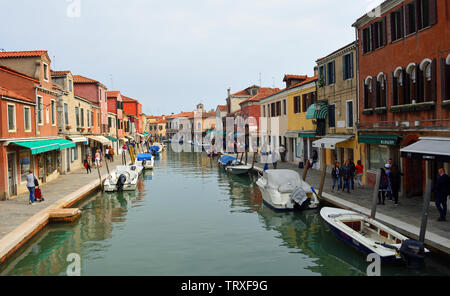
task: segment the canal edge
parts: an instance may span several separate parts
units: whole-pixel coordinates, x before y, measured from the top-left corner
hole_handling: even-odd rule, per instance
[[[65,197],[56,201],[46,208],[35,214],[26,221],[17,227],[0,240],[0,265],[4,263],[9,258],[14,254],[31,239],[41,231],[44,227],[50,223],[50,213],[52,210],[69,208],[80,201],[93,192],[101,188],[100,181],[96,180],[71,193]],[[101,177],[102,183],[106,179],[108,175],[107,174]]]

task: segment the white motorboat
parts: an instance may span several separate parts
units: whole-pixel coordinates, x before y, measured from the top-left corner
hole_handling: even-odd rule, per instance
[[[148,153],[144,153],[142,154],[138,154],[136,159],[135,164],[137,166],[143,167],[143,169],[153,169],[154,167],[154,158],[152,154]]]
[[[266,170],[256,183],[260,189],[264,203],[276,210],[297,210],[314,209],[319,206],[320,202],[316,195],[313,192],[310,185],[302,180],[301,179],[298,173],[292,170],[286,170],[281,169],[277,170]]]
[[[237,164],[237,158],[229,155],[223,155],[223,156],[219,158],[218,163],[220,166],[224,167],[224,168],[228,166]]]
[[[393,262],[403,259],[411,266],[420,265],[423,260],[425,255],[429,250],[425,249],[423,243],[416,241],[410,239],[375,220],[365,215],[351,211],[337,208],[323,207],[320,213],[322,217],[336,236],[343,241],[366,254],[377,253],[380,257],[382,263]]]
[[[134,166],[117,166],[115,170],[106,178],[103,185],[104,191],[108,192],[121,191],[129,191],[137,189],[137,184],[139,176],[139,167],[132,165]],[[142,166],[140,170],[142,171]]]
[[[159,147],[159,151],[162,152],[164,151],[166,146],[163,144],[158,142],[154,142],[152,146],[156,146]]]
[[[236,175],[239,175],[248,174],[249,172],[252,168],[250,165],[241,164],[237,164],[235,165],[230,165],[225,167],[226,171]]]

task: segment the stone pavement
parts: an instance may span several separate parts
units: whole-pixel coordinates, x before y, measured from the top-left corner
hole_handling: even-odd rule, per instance
[[[94,181],[99,179],[97,169],[92,168],[92,174],[87,174],[85,168],[69,173],[71,174],[59,176],[61,177],[40,187],[44,196],[45,201],[41,203],[38,202],[33,205],[29,205],[29,192],[21,194],[11,200],[5,201],[0,201],[0,240],[9,233],[33,216],[51,205],[57,201],[76,191],[81,187]],[[109,162],[108,165],[110,170],[115,169],[116,165],[121,165],[121,157],[116,155],[114,163]],[[100,168],[100,173],[103,178],[107,173],[107,169],[104,163],[102,168]]]
[[[386,200],[386,205],[377,206],[377,214],[380,213],[416,227],[420,229],[422,217],[423,205],[423,197],[404,198],[400,197],[398,206],[395,206],[393,201]],[[339,191],[335,188],[335,192],[331,192],[332,182],[331,174],[327,172],[323,192],[328,195],[336,197],[360,206],[370,211],[372,207],[373,188],[358,189],[355,183],[355,189],[349,194],[346,192]],[[450,221],[444,222],[437,222],[439,215],[434,203],[431,201],[428,214],[427,233],[430,232],[446,239],[450,239]],[[321,170],[309,169],[306,180],[311,186],[318,188],[320,184],[321,174]],[[303,169],[299,169],[297,164],[285,162],[278,162],[277,169],[288,169],[297,171],[302,177],[303,173]],[[263,170],[264,164],[259,163],[255,163],[255,167]],[[248,161],[250,165],[254,157],[249,154]],[[268,168],[273,169],[271,163]]]

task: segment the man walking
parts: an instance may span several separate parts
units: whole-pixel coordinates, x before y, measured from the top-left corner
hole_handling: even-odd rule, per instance
[[[438,220],[439,222],[446,221],[447,205],[447,198],[450,194],[450,177],[446,174],[444,169],[443,168],[439,169],[439,171],[440,176],[437,181],[433,189],[433,191],[435,194],[435,203],[440,215],[439,219]]]

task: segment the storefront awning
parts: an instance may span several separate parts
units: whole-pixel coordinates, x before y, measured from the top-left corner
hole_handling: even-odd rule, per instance
[[[399,136],[394,135],[372,134],[363,134],[359,136],[359,143],[371,144],[386,145],[394,146],[398,145],[399,140]]]
[[[340,137],[331,137],[323,138],[319,140],[313,142],[313,144],[312,144],[314,148],[318,148],[333,149],[333,151],[336,147],[336,144],[350,140],[353,137],[351,136],[344,136]]]
[[[326,119],[328,114],[328,108],[326,104],[322,102],[318,102],[318,103],[313,104],[308,108],[306,116],[306,119]]]
[[[114,137],[110,136],[106,136],[106,138],[113,142],[118,142],[118,139]]]
[[[406,158],[415,159],[432,160],[436,160],[446,162],[450,162],[450,138],[433,138],[423,137],[419,141],[400,150],[402,157]]]
[[[120,138],[119,140],[124,142],[128,142],[129,140],[125,138]]]
[[[89,140],[85,137],[75,137],[69,136],[68,138],[72,141],[76,143],[85,142],[86,142]]]
[[[106,138],[102,136],[88,136],[88,138],[94,141],[96,141],[104,145],[108,145],[110,140],[109,140]]]
[[[299,137],[304,138],[313,138],[317,137],[315,135],[315,133],[306,133],[302,132],[304,133],[300,133]]]
[[[51,139],[47,140],[28,141],[16,142],[12,142],[12,144],[27,148],[31,150],[31,154],[34,155],[54,150],[59,150],[69,148],[76,147],[76,143],[74,142],[63,139]]]
[[[298,138],[301,132],[300,130],[288,130],[284,135],[284,137],[289,138]]]
[[[125,137],[130,140],[134,140],[134,138],[130,136],[126,135]]]

